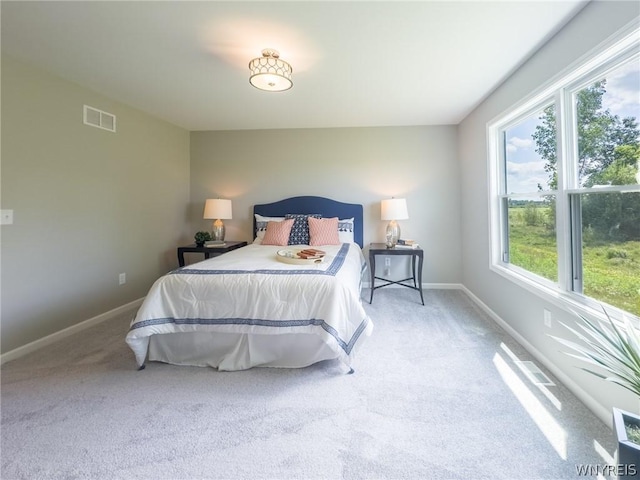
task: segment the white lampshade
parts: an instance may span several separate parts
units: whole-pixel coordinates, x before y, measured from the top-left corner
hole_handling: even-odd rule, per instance
[[[382,200],[381,205],[381,220],[401,220],[408,219],[408,211],[407,206],[406,199],[402,198],[395,199],[395,198],[388,199]]]
[[[225,199],[207,199],[205,205],[203,219],[232,219],[232,204],[231,200]]]

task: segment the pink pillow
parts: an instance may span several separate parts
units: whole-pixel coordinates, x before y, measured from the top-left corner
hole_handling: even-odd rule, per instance
[[[308,218],[310,239],[309,244],[311,246],[326,245],[338,245],[341,243],[339,238],[338,229],[338,217],[330,218],[315,218],[310,216]]]
[[[268,221],[266,231],[261,243],[263,245],[271,245],[286,246],[288,243],[290,233],[295,219],[287,219],[280,221]]]

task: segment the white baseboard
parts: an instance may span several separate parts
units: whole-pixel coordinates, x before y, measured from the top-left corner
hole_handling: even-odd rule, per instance
[[[452,283],[429,283],[427,284],[423,284],[423,289],[450,289],[461,290],[465,288],[462,284]]]
[[[131,310],[138,308],[142,303],[145,298],[141,298],[101,314],[77,324],[71,326],[64,329],[0,355],[0,365],[12,360],[14,360],[56,342],[71,335],[110,319]]]
[[[558,368],[556,364],[551,361],[531,344],[527,340],[505,321],[492,310],[466,287],[462,284],[462,289],[471,299],[475,303],[535,358],[549,370],[556,377],[581,401],[599,418],[607,425],[612,426],[612,413],[592,397],[564,372]]]
[[[465,287],[461,284],[455,283],[423,283],[422,286],[423,290],[434,289],[462,289]],[[362,283],[363,288],[370,288],[371,283],[366,281]],[[392,284],[387,287],[390,288],[402,288],[402,285]]]

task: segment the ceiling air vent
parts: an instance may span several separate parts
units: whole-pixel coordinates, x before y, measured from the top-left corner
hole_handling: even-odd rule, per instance
[[[83,114],[84,124],[114,132],[116,131],[116,119],[115,115],[108,113],[87,105],[84,105],[84,109]]]

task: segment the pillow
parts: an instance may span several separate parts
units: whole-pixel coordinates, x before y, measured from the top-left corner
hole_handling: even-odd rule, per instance
[[[290,219],[294,219],[295,221],[291,231],[288,244],[291,245],[309,245],[309,232],[308,217],[322,218],[322,214],[287,214],[284,218]]]
[[[347,219],[338,219],[338,234],[340,243],[354,243],[354,218]]]
[[[287,219],[280,221],[268,221],[265,233],[261,243],[263,245],[274,245],[283,246],[287,245],[293,224],[294,224],[294,219]]]
[[[284,220],[284,217],[266,217],[258,214],[254,214],[256,222],[256,226],[255,237],[254,243],[260,243],[264,236],[266,231],[268,221],[273,221],[278,222]]]
[[[328,218],[319,218],[309,217],[308,220],[310,241],[309,242],[309,246],[328,245],[337,245],[341,243],[339,239],[338,230],[338,217]]]

